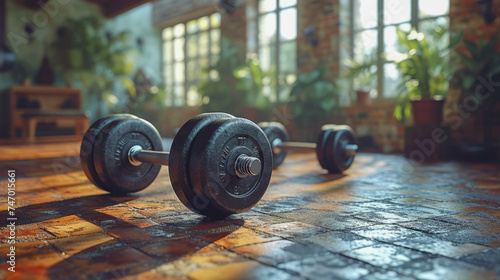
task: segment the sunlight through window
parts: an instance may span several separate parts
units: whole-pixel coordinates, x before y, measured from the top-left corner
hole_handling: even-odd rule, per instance
[[[163,75],[165,83],[166,99],[166,104],[170,106],[197,106],[201,104],[201,99],[197,91],[197,85],[203,79],[208,78],[208,74],[201,70],[208,67],[210,63],[215,63],[218,58],[220,50],[220,14],[216,13],[211,15],[202,17],[178,24],[172,27],[165,28],[162,33],[163,43]]]
[[[346,48],[340,52],[344,59],[353,59],[359,62],[373,56],[381,57],[385,56],[396,57],[400,48],[396,32],[397,27],[408,32],[413,27],[417,27],[419,31],[428,34],[435,32],[436,28],[448,28],[449,24],[448,14],[449,10],[449,0],[341,0],[341,17],[348,21],[352,16],[352,25],[349,24],[347,33],[350,38],[344,39],[345,43],[340,44]],[[394,98],[397,93],[394,86],[399,78],[398,68],[380,58],[376,63],[377,72],[375,77],[376,87],[372,92],[379,98]],[[450,40],[443,40],[438,44],[446,44]],[[412,11],[412,7],[418,7],[417,11]],[[430,43],[438,43],[429,38]]]

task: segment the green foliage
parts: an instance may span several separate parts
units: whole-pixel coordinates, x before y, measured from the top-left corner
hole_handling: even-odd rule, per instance
[[[167,96],[166,85],[163,83],[161,83],[157,86],[153,86],[149,88],[137,88],[137,94],[133,96],[128,94],[127,98],[127,102],[123,105],[125,106],[119,110],[123,113],[128,113],[144,118],[148,117],[147,113],[148,109],[161,110],[166,107],[166,100]]]
[[[348,79],[353,82],[354,89],[358,90],[362,90],[369,91],[375,87],[375,78],[377,70],[376,68],[377,58],[376,53],[364,56],[363,61],[349,60],[346,61],[346,65],[347,69],[345,74]]]
[[[224,37],[221,41],[221,51],[219,59],[216,64],[209,67],[203,70],[209,78],[199,84],[198,89],[203,101],[202,108],[203,112],[212,112],[217,111],[233,113],[240,106],[249,106],[264,110],[269,108],[270,104],[268,99],[263,93],[264,86],[275,84],[274,74],[275,72],[274,68],[268,71],[264,71],[260,66],[258,60],[254,59],[248,60],[247,65],[239,65],[237,57],[237,49]],[[236,90],[232,89],[231,85],[236,85]]]
[[[223,112],[234,113],[235,105],[235,99],[232,95],[232,90],[230,84],[236,83],[236,80],[233,74],[234,70],[239,67],[237,57],[237,49],[226,39],[222,37],[221,44],[221,50],[219,60],[214,64],[202,70],[207,73],[209,78],[198,85],[198,90],[202,98],[203,103],[201,107],[203,112]]]
[[[395,118],[404,123],[406,119],[410,116],[410,100],[443,96],[447,95],[449,82],[452,76],[448,61],[450,51],[461,39],[461,35],[452,39],[449,45],[443,47],[443,42],[449,34],[448,30],[442,26],[438,26],[427,34],[419,33],[414,29],[409,32],[405,32],[399,28],[397,30],[398,41],[405,53],[397,54],[397,58],[388,60],[396,63],[401,73],[401,82],[398,87],[399,92],[396,101],[394,113]]]
[[[340,92],[334,83],[324,78],[327,69],[325,65],[321,65],[316,69],[309,73],[303,73],[299,75],[291,90],[288,104],[298,123],[303,125],[308,124],[311,120],[327,116],[334,108],[339,106],[339,96]]]
[[[476,96],[476,90],[478,89],[482,92],[488,91],[478,78],[481,77],[488,81],[491,77],[493,81],[498,81],[500,77],[500,52],[494,48],[499,40],[497,36],[493,36],[489,42],[482,40],[478,44],[472,41],[464,40],[467,51],[465,52],[458,52],[460,59],[460,65],[457,67],[452,84],[453,87],[460,89],[462,95],[458,102],[462,102],[465,98],[469,98],[478,104],[483,105],[484,100]],[[496,103],[500,101],[500,93],[498,87],[490,99],[487,100],[488,107],[493,108]]]
[[[261,110],[269,109],[270,103],[267,97],[263,93],[264,86],[272,86],[276,84],[275,77],[275,67],[271,67],[269,71],[265,71],[259,66],[259,61],[255,59],[252,59],[247,62],[247,65],[238,68],[234,71],[234,75],[238,81],[237,82],[237,89],[242,95],[243,100],[241,100],[241,104],[247,106],[254,107]]]
[[[113,108],[118,101],[115,91],[116,82],[119,82],[128,92],[134,98],[136,94],[134,82],[129,77],[135,68],[134,58],[138,53],[128,45],[130,37],[126,31],[115,35],[105,32],[103,21],[95,17],[89,17],[78,20],[68,19],[58,31],[58,39],[53,43],[52,48],[54,52],[55,62],[55,69],[61,74],[69,85],[79,81],[84,86],[90,98],[99,101],[105,101],[109,108]],[[97,110],[99,116],[100,110],[100,106]]]

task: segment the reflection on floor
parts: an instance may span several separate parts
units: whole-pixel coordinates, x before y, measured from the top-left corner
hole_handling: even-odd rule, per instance
[[[11,245],[7,244],[9,228],[1,228],[2,242],[0,249],[0,278],[41,279],[45,278],[134,279],[413,279],[495,279],[500,276],[500,168],[494,165],[470,165],[447,163],[429,166],[414,166],[397,155],[360,154],[353,167],[343,175],[327,175],[319,167],[313,154],[292,154],[273,175],[272,183],[262,201],[253,210],[222,221],[212,221],[188,211],[178,200],[170,187],[167,168],[163,168],[153,185],[141,193],[125,197],[111,196],[91,185],[81,170],[77,158],[69,152],[61,158],[0,162],[1,194],[2,199],[0,219],[5,222],[8,217],[6,198],[6,174],[8,169],[15,169],[17,174],[16,189],[16,273],[8,272],[7,256]],[[78,148],[74,144],[60,145],[59,150]],[[42,148],[35,152],[44,153]]]

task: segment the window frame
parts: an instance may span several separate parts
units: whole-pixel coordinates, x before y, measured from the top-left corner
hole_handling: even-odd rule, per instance
[[[448,11],[446,14],[435,16],[429,16],[420,18],[420,13],[419,0],[410,0],[410,20],[396,23],[385,24],[384,20],[385,4],[386,0],[377,0],[377,23],[376,27],[355,29],[355,24],[354,18],[355,10],[355,0],[349,0],[348,8],[349,18],[348,28],[349,40],[348,39],[349,45],[348,51],[349,59],[354,59],[355,36],[359,33],[369,30],[377,30],[377,40],[376,53],[378,58],[376,64],[377,84],[376,88],[377,94],[374,101],[381,103],[394,101],[397,97],[388,97],[384,95],[385,83],[385,72],[384,67],[386,64],[395,63],[385,61],[382,57],[385,51],[384,31],[387,27],[404,25],[405,24],[410,24],[411,28],[415,28],[419,32],[420,23],[425,21],[436,20],[440,18],[447,18],[448,24],[451,4],[449,0],[448,1]],[[352,92],[352,81],[349,86]]]
[[[275,0],[276,9],[270,11],[262,12],[259,9],[259,5],[262,0],[256,0],[254,1],[256,12],[255,16],[256,24],[256,42],[255,51],[260,60],[260,55],[261,47],[268,47],[274,55],[275,59],[269,62],[276,67],[274,78],[277,81],[274,89],[275,93],[274,99],[274,103],[278,104],[287,100],[280,95],[282,85],[280,85],[280,77],[292,74],[296,76],[297,74],[297,62],[294,73],[280,73],[281,69],[280,60],[280,51],[282,46],[291,42],[295,42],[295,48],[298,49],[298,28],[299,24],[298,7],[298,1],[293,5],[282,8],[280,5],[280,0]],[[295,39],[287,40],[281,40],[281,12],[290,9],[295,9],[296,15],[296,29],[297,33]],[[270,42],[262,45],[259,39],[261,18],[272,13],[276,14],[276,27],[275,42]],[[297,51],[294,60],[297,61]]]
[[[198,15],[197,17],[193,18],[167,26],[161,29],[161,66],[162,80],[167,81],[165,68],[169,67],[172,74],[172,84],[165,84],[165,90],[171,92],[166,94],[165,101],[168,107],[193,107],[201,105],[201,98],[199,98],[199,104],[188,104],[189,87],[204,80],[200,77],[194,80],[188,80],[188,63],[192,61],[200,61],[200,59],[207,58],[210,66],[212,61],[219,57],[220,53],[221,33],[221,15],[217,12],[212,12],[204,15]],[[197,36],[203,33],[208,33],[208,50],[206,56],[202,56],[198,51],[195,57],[188,57],[188,38],[191,36]],[[175,82],[175,67],[176,63],[182,63],[184,67],[184,78],[182,82],[183,90],[183,98],[177,98],[175,94],[175,87],[179,84]],[[207,16],[209,22],[207,30],[198,30],[192,33],[188,33],[188,23],[199,20]],[[183,48],[184,56],[183,61],[176,61],[175,54],[174,40],[181,38],[184,40]],[[217,29],[219,32],[218,45],[219,43],[219,52],[215,53],[213,50],[213,45],[212,32]],[[165,46],[167,42],[171,42],[171,60],[167,62],[165,58]],[[175,37],[174,28],[179,25],[183,25],[184,31],[183,35]],[[172,37],[169,39],[165,39],[163,34],[169,27],[172,31]],[[218,25],[214,25],[211,21],[212,16],[217,15],[219,16],[219,21]]]

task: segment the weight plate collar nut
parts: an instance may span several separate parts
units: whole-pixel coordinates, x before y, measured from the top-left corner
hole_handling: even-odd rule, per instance
[[[261,162],[258,158],[252,157],[243,154],[237,157],[235,164],[235,172],[238,177],[243,178],[244,178],[251,175],[252,176],[258,175],[261,171],[262,167],[262,163]]]
[[[142,162],[137,160],[135,155],[144,149],[139,145],[135,145],[129,149],[128,154],[128,159],[131,165],[132,164],[134,166],[139,166],[143,163]]]

